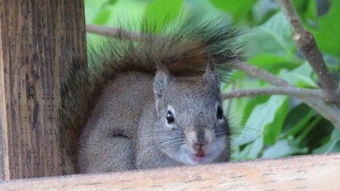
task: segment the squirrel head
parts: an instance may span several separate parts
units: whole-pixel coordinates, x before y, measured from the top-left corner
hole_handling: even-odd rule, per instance
[[[210,163],[215,161],[227,147],[228,131],[228,124],[226,119],[223,114],[219,88],[219,80],[214,64],[209,60],[203,76],[187,77],[173,77],[165,67],[158,67],[154,80],[154,85],[155,103],[157,115],[156,125],[153,132],[153,138],[160,151],[179,163],[190,165]]]

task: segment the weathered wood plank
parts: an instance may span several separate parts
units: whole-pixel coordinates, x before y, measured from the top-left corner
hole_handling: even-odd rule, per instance
[[[1,118],[2,114],[1,113],[1,108],[0,110],[0,181],[5,179],[4,176],[4,168],[3,161],[4,163],[3,158],[3,145],[1,139],[2,141],[2,133],[1,128],[2,130]]]
[[[3,157],[3,167],[5,179],[10,179],[57,175],[61,175],[61,153],[58,147],[59,143],[58,130],[58,107],[60,103],[60,85],[64,78],[65,74],[73,64],[86,64],[85,26],[83,0],[0,0],[0,108],[2,132]]]
[[[265,191],[318,191],[322,190],[329,191],[340,191],[340,154],[334,154],[332,155],[307,156],[276,160],[250,161],[252,162],[207,165],[205,166],[159,169],[135,172],[114,173],[91,175],[80,175],[50,178],[19,180],[10,181],[0,184],[0,190],[4,190],[19,191],[23,190],[28,191],[45,191],[54,190],[71,191],[75,190],[79,191],[112,190],[196,190],[222,190],[245,191],[252,191],[256,190]]]

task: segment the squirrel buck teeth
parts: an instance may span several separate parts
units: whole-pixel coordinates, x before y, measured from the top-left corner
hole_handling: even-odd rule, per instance
[[[165,26],[163,34],[152,30],[156,28],[151,25],[142,26],[141,33],[149,35],[141,35],[139,39],[119,39],[107,38],[100,47],[89,49],[89,64],[87,68],[74,68],[66,75],[70,76],[62,88],[62,108],[60,112],[63,139],[62,143],[64,174],[115,171],[207,163],[229,161],[229,125],[220,107],[221,101],[219,86],[218,69],[230,65],[231,61],[239,58],[239,48],[235,44],[237,32],[217,19],[215,21],[198,23],[189,19],[183,24],[175,27]],[[198,160],[194,157],[198,151],[206,154]]]

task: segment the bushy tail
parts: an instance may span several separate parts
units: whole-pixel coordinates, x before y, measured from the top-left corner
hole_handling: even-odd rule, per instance
[[[107,38],[98,46],[90,48],[89,55],[89,62],[86,68],[74,68],[68,73],[68,78],[62,88],[62,109],[60,110],[61,134],[61,146],[63,151],[64,173],[69,174],[75,172],[76,152],[77,145],[82,126],[85,124],[100,92],[106,82],[113,79],[118,73],[122,73],[128,71],[137,71],[154,74],[156,69],[156,65],[161,64],[165,65],[173,75],[193,75],[204,72],[208,57],[213,59],[216,65],[220,65],[239,57],[239,47],[236,43],[237,32],[231,27],[219,20],[210,22],[198,23],[189,19],[180,24],[165,26],[161,29],[148,24],[144,24],[139,32],[140,35],[131,39],[124,38],[118,39]],[[121,31],[127,30],[122,28]]]

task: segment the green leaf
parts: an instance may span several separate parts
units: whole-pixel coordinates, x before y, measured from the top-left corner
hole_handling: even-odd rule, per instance
[[[247,19],[251,14],[252,7],[256,2],[256,0],[210,0],[215,7],[220,9],[230,14],[234,19],[234,20]]]
[[[243,114],[244,108],[248,105],[249,99],[245,98],[246,99],[241,99],[227,100],[223,102],[223,108],[229,108],[230,110],[230,112],[228,112],[228,117],[227,115],[230,125],[231,123],[231,130],[230,128],[231,134],[231,136],[235,138],[235,136],[239,135],[242,132],[243,126],[241,123]],[[224,109],[225,112],[228,109]],[[228,105],[231,104],[231,107]]]
[[[235,152],[231,153],[232,157],[234,161],[243,161],[249,158],[248,157],[248,156],[252,146],[252,144],[249,144],[245,146],[242,151]]]
[[[340,13],[340,1],[332,1],[331,6],[329,13],[321,18],[319,22],[319,29],[315,34],[316,39],[317,43],[321,49],[322,51],[335,55],[339,55],[340,53],[340,27],[339,23]]]
[[[306,145],[308,146],[310,151],[311,151],[327,143],[330,139],[332,133],[334,129],[334,126],[327,120],[323,118],[319,115],[316,115],[306,126],[302,132],[295,138],[296,142],[300,145]]]
[[[266,102],[269,98],[269,96],[259,96],[255,98],[249,98],[248,102],[247,103],[244,108],[243,113],[241,124],[244,126],[248,125],[246,124],[248,120],[254,109],[255,108],[259,105]],[[235,107],[238,107],[236,104]]]
[[[285,104],[286,104],[286,96],[271,96],[271,98],[265,103],[258,105],[252,112],[246,123],[245,127],[242,132],[235,140],[234,144],[237,146],[243,145],[251,142],[262,136],[263,130],[269,125],[273,123],[278,116],[276,116],[277,111]],[[280,125],[274,128],[277,128],[281,129]]]
[[[304,104],[299,104],[299,105],[290,110],[289,114],[288,114],[285,122],[285,126],[286,132],[282,135],[286,137],[293,136],[297,136],[297,134],[304,130],[310,120],[316,115],[315,111],[310,109],[311,108]]]
[[[98,12],[98,13],[95,17],[93,21],[94,25],[95,24],[101,25],[106,24],[110,17],[112,12],[111,11],[110,6],[103,6]]]
[[[301,149],[293,145],[287,140],[281,140],[277,142],[276,143],[276,144],[266,149],[263,153],[262,158],[277,158],[291,155],[296,154],[306,153],[308,149],[306,148]]]
[[[303,15],[304,20],[309,21],[315,21],[318,17],[317,1],[313,1],[307,0],[308,4],[308,5],[305,12],[304,17]]]
[[[294,0],[293,2],[296,9],[300,17],[304,23],[307,26],[311,24],[316,25],[316,21],[318,16],[317,3],[317,1],[315,0]]]
[[[291,34],[290,25],[282,13],[278,13],[272,17],[264,24],[257,27],[250,31],[248,35],[245,36],[245,41],[247,42],[248,46],[247,56],[252,57],[263,54],[269,54],[288,58],[289,60],[295,57],[295,44],[292,39]]]
[[[89,23],[93,23],[94,18],[95,18],[99,11],[105,3],[107,1],[103,0],[85,0],[85,14],[86,22]]]
[[[318,148],[313,151],[314,154],[319,154],[335,152],[339,152],[340,150],[340,129],[334,129],[331,136],[330,140],[325,144],[322,146]]]
[[[247,159],[254,159],[258,158],[259,155],[262,150],[263,146],[263,139],[260,137],[256,139],[253,144],[252,143],[249,151],[249,152],[247,156]]]
[[[112,5],[113,5],[118,1],[116,0],[107,0],[107,4]]]
[[[258,0],[256,4],[254,5],[252,10],[253,10],[254,21],[257,23],[261,23],[268,19],[271,16],[275,13],[278,8],[277,7],[277,3],[276,5],[275,1],[269,0]]]
[[[282,69],[286,69],[291,70],[299,66],[299,64],[301,64],[298,59],[293,58],[289,58],[282,56],[275,55],[273,54],[263,53],[249,59],[248,62],[253,65],[255,65],[259,67],[267,70],[273,73],[277,73]]]
[[[183,0],[170,0],[172,1],[166,0],[153,0],[147,7],[143,18],[143,22],[150,23],[151,23],[157,27],[161,27],[160,28],[176,18],[178,16],[182,9],[183,4]]]
[[[286,96],[285,98],[280,100],[279,105],[276,110],[274,116],[275,114],[275,118],[273,122],[265,126],[263,131],[264,143],[268,145],[271,145],[275,143],[278,137],[281,132],[283,125],[285,119],[289,109],[288,99]]]
[[[312,69],[309,64],[305,61],[301,66],[291,71],[283,70],[280,72],[279,76],[283,78],[285,80],[299,87],[308,88],[317,88],[318,86],[311,78],[312,74],[314,73]]]
[[[92,23],[95,24],[101,25],[103,24],[107,24],[108,20],[109,20],[112,13],[112,10],[113,4],[114,6],[117,1],[118,0],[107,0],[102,2],[99,8],[98,6],[96,12],[98,13],[94,16],[93,17]],[[98,1],[97,4],[99,4]]]
[[[296,138],[296,142],[299,144],[300,142],[300,144],[306,140],[306,138],[311,131],[312,131],[314,127],[315,128],[317,124],[322,118],[318,116],[316,117],[312,120],[311,121],[311,122],[307,124],[309,125],[306,125],[303,132]]]
[[[226,19],[228,21],[225,23],[230,23],[231,19],[229,15],[223,13],[223,11],[215,7],[210,1],[204,0],[189,0],[185,1],[185,6],[184,13],[189,14],[191,18],[191,19],[195,18],[198,20],[193,22],[201,21],[199,22],[206,21],[210,21],[215,19],[220,16],[225,17],[222,19]]]
[[[234,99],[232,103],[231,110],[231,114],[233,119],[237,118],[234,116],[237,115],[238,125],[242,127],[244,127],[250,115],[255,107],[260,104],[263,103],[268,100],[269,96],[259,96],[255,98],[253,97],[245,97],[241,99]],[[258,87],[263,87],[267,86],[264,84],[260,81],[252,79],[246,78],[246,77],[243,73],[237,72],[235,73],[242,74],[242,79],[239,75],[239,78],[235,77],[233,73],[232,78],[233,82],[234,81],[233,85],[223,89],[223,92],[228,92],[228,90],[235,89],[244,89]]]
[[[129,27],[138,27],[139,30],[139,23],[141,22],[141,18],[144,12],[145,8],[148,3],[147,1],[131,0],[85,0],[85,11],[86,15],[85,15],[87,23],[95,24],[99,24],[113,26],[118,26],[125,25]]]

